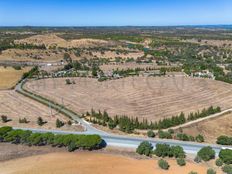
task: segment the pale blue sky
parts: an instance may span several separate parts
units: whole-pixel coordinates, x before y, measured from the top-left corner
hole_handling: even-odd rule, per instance
[[[27,25],[36,26],[118,26],[133,25],[140,26],[177,25],[197,25],[220,24],[232,24],[232,0],[0,0],[0,26],[23,26]]]

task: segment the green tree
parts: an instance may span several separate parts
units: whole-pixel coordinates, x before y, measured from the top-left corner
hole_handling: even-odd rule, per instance
[[[232,150],[228,149],[222,149],[219,153],[219,157],[224,163],[228,164],[232,164]]]
[[[215,158],[215,151],[211,148],[213,147],[208,146],[206,147],[204,147],[198,151],[197,155],[203,160],[206,161],[208,161]]]
[[[37,120],[37,124],[40,126],[44,125],[45,123],[42,118],[43,117],[38,117]]]
[[[137,153],[141,155],[143,155],[150,156],[152,152],[153,148],[152,144],[147,141],[144,141],[143,143],[142,141],[136,150]]]

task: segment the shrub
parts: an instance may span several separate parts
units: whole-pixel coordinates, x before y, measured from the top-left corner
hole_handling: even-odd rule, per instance
[[[203,160],[206,161],[208,161],[215,158],[215,151],[211,148],[213,147],[208,146],[206,147],[204,147],[198,151],[197,155]]]
[[[190,174],[199,174],[196,172],[192,171],[190,172],[188,173]]]
[[[221,167],[223,165],[223,161],[221,159],[217,159],[215,162],[216,166]]]
[[[204,137],[203,136],[199,134],[200,135],[197,135],[195,139],[196,139],[196,141],[201,143],[204,142]]]
[[[226,166],[222,167],[223,172],[225,172],[227,174],[232,174],[232,165],[224,165]]]
[[[45,123],[41,117],[38,117],[37,120],[37,124],[40,126],[44,125],[46,122]]]
[[[161,169],[168,170],[170,166],[169,166],[168,162],[162,159],[161,158],[158,162],[158,164]]]
[[[194,159],[194,160],[196,163],[200,163],[201,162],[201,158],[198,156],[197,155]]]
[[[216,171],[212,169],[208,169],[207,172],[207,174],[216,174]]]
[[[217,138],[217,144],[226,145],[232,145],[232,137],[225,136],[221,136]]]
[[[159,138],[164,139],[172,139],[172,135],[168,132],[160,131],[158,133]]]
[[[182,147],[178,146],[172,146],[165,144],[156,144],[156,149],[154,151],[155,155],[159,157],[170,157],[181,158],[185,158],[185,153]]]
[[[174,130],[172,129],[168,129],[168,133],[173,134],[174,134]]]
[[[64,80],[66,81],[66,85],[68,85],[72,84],[71,80],[69,79]]]
[[[147,133],[147,136],[153,138],[155,137],[155,133],[151,130],[150,129]]]
[[[219,158],[225,163],[228,164],[232,164],[232,150],[228,149],[222,149],[219,154]]]
[[[177,164],[180,166],[185,166],[186,164],[186,162],[184,158],[178,158],[177,160]]]
[[[72,125],[72,121],[69,120],[67,123],[70,127]]]
[[[171,148],[171,152],[175,158],[185,158],[185,153],[182,147],[180,146],[172,146]]]
[[[3,115],[1,117],[2,122],[5,123],[9,121],[7,116]]]
[[[64,126],[64,122],[60,121],[62,120],[57,119],[56,122],[56,127],[59,128],[63,126]]]
[[[26,118],[22,118],[24,119],[19,118],[19,123],[28,123],[29,122]]]
[[[144,155],[149,156],[152,152],[153,148],[152,144],[146,141],[145,141],[141,143],[140,144],[136,150],[137,153],[141,155]]]
[[[2,127],[0,127],[0,142],[2,142],[4,138],[4,137],[8,132],[12,131],[12,127],[6,126]]]
[[[71,142],[68,146],[68,151],[71,152],[75,150],[76,150],[77,146],[76,146],[75,142]]]

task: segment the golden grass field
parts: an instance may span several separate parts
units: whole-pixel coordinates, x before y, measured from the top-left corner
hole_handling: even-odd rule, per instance
[[[157,163],[157,159],[144,160],[140,160],[132,158],[116,155],[102,154],[91,152],[67,153],[61,152],[56,153],[52,153],[43,155],[28,157],[1,162],[0,171],[5,174],[55,174],[53,173],[60,174],[119,174],[139,174],[143,173],[150,174],[186,174],[191,171],[195,171],[199,174],[205,174],[210,164],[198,164],[191,162],[187,162],[186,166],[182,167],[178,166],[175,160],[167,159],[170,165],[169,171],[163,170],[159,168]],[[218,169],[218,174],[223,173]]]
[[[166,117],[170,117],[174,115],[179,114],[183,111],[184,113],[195,112],[204,108],[207,108],[212,105],[215,106],[220,106],[223,110],[232,107],[232,85],[218,81],[211,80],[207,79],[178,76],[179,77],[131,77],[115,80],[99,82],[95,79],[81,78],[71,78],[77,83],[74,85],[65,85],[65,78],[40,80],[38,81],[33,81],[26,83],[25,87],[29,90],[46,97],[59,103],[63,100],[64,104],[69,108],[79,113],[84,113],[92,109],[104,111],[105,109],[111,116],[120,115],[127,115],[133,117],[137,117],[140,119],[147,118],[148,120],[157,121]]]
[[[10,67],[5,67],[7,68],[1,67],[0,68],[0,90],[5,89],[9,89],[15,86],[17,83],[21,78],[23,74],[24,73],[30,70],[30,68],[29,67],[25,68],[22,68],[22,70],[15,70],[14,68]]]

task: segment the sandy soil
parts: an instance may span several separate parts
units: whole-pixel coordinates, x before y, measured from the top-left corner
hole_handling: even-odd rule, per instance
[[[183,128],[183,131],[188,134],[195,135],[201,134],[204,135],[206,142],[213,143],[215,143],[218,136],[224,135],[231,136],[232,134],[232,113],[231,113],[220,117],[221,118],[216,118],[212,120],[205,121],[189,127]]]
[[[49,79],[29,82],[25,86],[27,89],[61,103],[61,97],[66,106],[79,113],[83,113],[89,111],[93,108],[96,110],[106,110],[111,115],[126,115],[139,117],[140,119],[145,118],[152,120],[159,120],[165,117],[169,117],[173,115],[178,114],[182,111],[186,113],[195,112],[199,109],[207,108],[212,105],[216,106],[220,106],[224,109],[232,107],[232,85],[214,80],[185,77],[151,77],[147,78],[143,77],[131,77],[123,79],[99,82],[95,79],[81,78],[72,78],[77,83],[74,85],[65,85],[65,78],[55,79]]]
[[[70,119],[65,116],[61,114],[54,110],[52,110],[48,107],[45,106],[18,93],[14,91],[10,91],[6,90],[7,91],[0,91],[1,104],[0,105],[0,115],[4,115],[8,116],[8,119],[12,119],[13,120],[6,123],[2,123],[0,120],[0,126],[4,126],[9,125],[7,126],[22,127],[33,128],[54,129],[58,129],[55,124],[57,118],[63,121],[64,122],[66,122]],[[72,130],[81,131],[82,127],[80,125],[70,126],[66,125],[59,129],[64,130]],[[48,122],[42,126],[43,127],[37,125],[37,119],[39,116],[43,118],[44,121]],[[30,122],[26,124],[19,123],[19,118],[23,118],[25,117]]]
[[[21,70],[15,70],[14,68],[10,67],[5,67],[7,68],[1,67],[0,68],[0,90],[5,89],[9,89],[15,86],[17,83],[21,78],[23,74],[24,73],[30,70],[30,68],[24,68]]]
[[[195,171],[199,174],[205,174],[208,167],[204,164],[197,164],[189,162],[187,164],[185,167],[179,167],[174,160],[168,160],[171,167],[168,171],[161,170],[157,164],[157,160],[139,160],[131,158],[120,156],[90,152],[68,153],[61,152],[57,153],[53,153],[42,155],[35,156],[12,160],[0,163],[0,171],[6,174],[54,174],[52,173],[61,174],[103,174],[118,174],[122,173],[131,174],[139,174],[143,173],[152,174],[154,173],[159,174],[186,174],[191,171]]]

